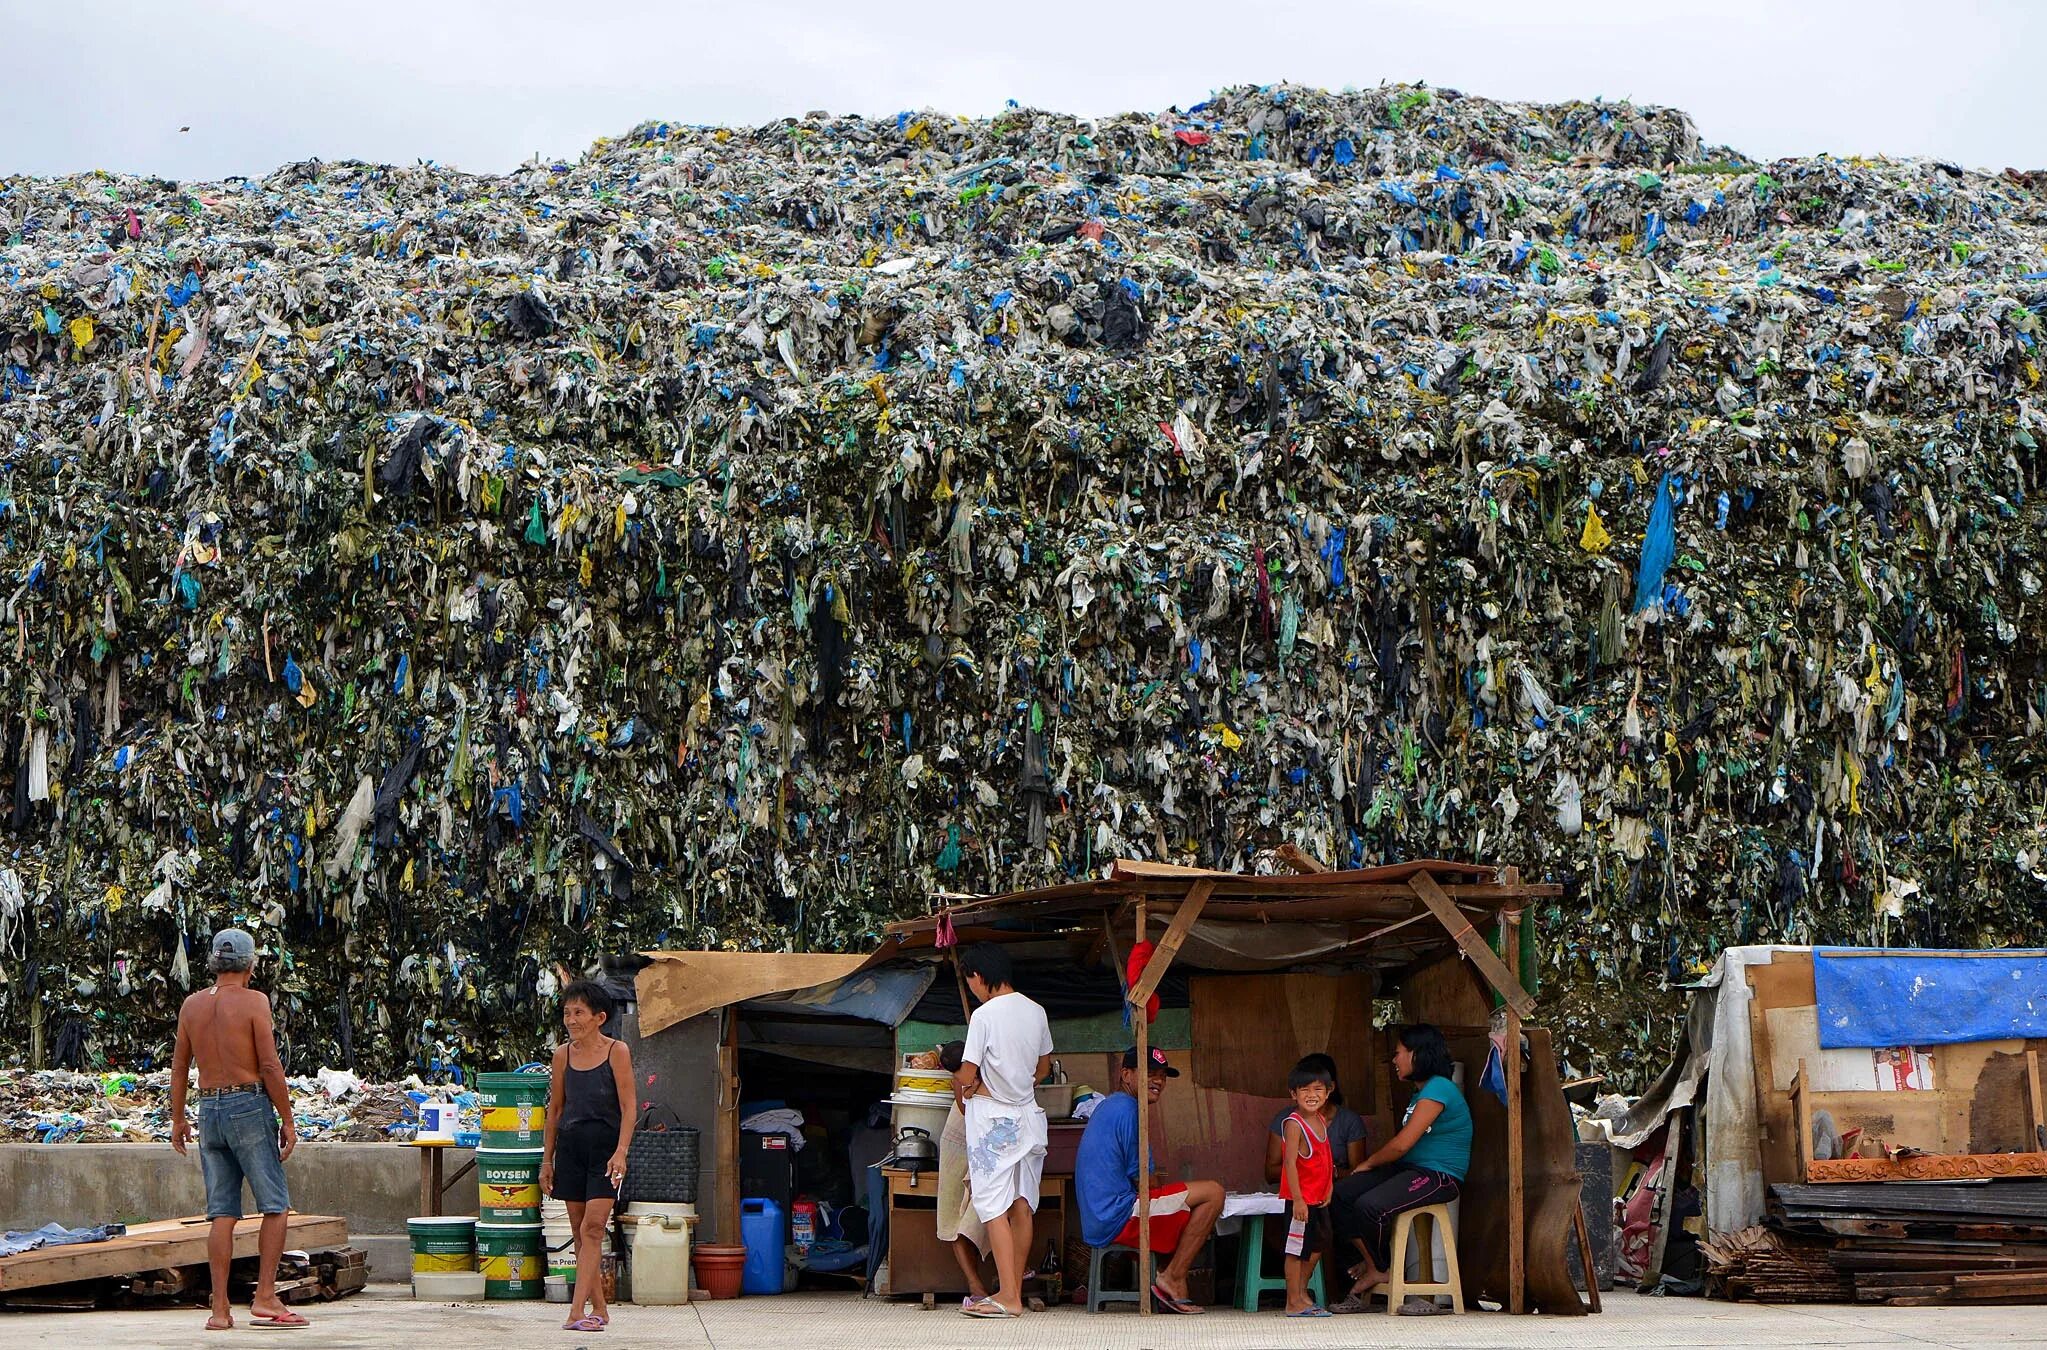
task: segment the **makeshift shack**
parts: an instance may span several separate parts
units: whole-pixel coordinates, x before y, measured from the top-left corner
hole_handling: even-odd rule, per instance
[[[1293,1058],[1318,1049],[1334,1056],[1350,1102],[1386,1137],[1401,1108],[1401,1086],[1391,1081],[1375,1001],[1398,999],[1400,1020],[1437,1023],[1462,1067],[1476,1135],[1457,1237],[1467,1301],[1486,1298],[1514,1311],[1582,1312],[1565,1257],[1579,1219],[1573,1131],[1548,1032],[1525,1023],[1534,1001],[1486,937],[1495,933],[1501,951],[1519,951],[1521,913],[1532,900],[1557,895],[1556,887],[1522,884],[1516,869],[1434,861],[1349,871],[1324,871],[1293,853],[1293,874],[1252,876],[1121,860],[1101,879],[951,904],[926,917],[890,924],[885,931],[905,957],[981,940],[1014,945],[1020,990],[1029,994],[1033,970],[1050,963],[1121,970],[1132,942],[1157,944],[1125,1000],[1140,1009],[1173,972],[1186,974],[1186,1078],[1164,1099],[1157,1121],[1140,1095],[1140,1138],[1171,1166],[1218,1177],[1231,1188],[1261,1189],[1265,1131]],[[1523,1047],[1508,1059],[1499,1097],[1481,1086],[1492,1047],[1495,999],[1502,1008],[1500,1043]],[[1156,1028],[1137,1015],[1129,1033],[1143,1052]],[[1106,1054],[1086,1068],[1107,1078]]]
[[[1630,1203],[1634,1239],[1644,1248],[1644,1284],[1663,1278],[1691,1205],[1681,1198],[1697,1179],[1699,1223],[1717,1290],[1734,1296],[1871,1298],[1927,1284],[1885,1286],[1901,1265],[1952,1276],[2012,1273],[2013,1242],[2037,1245],[2035,1289],[1998,1292],[2047,1297],[2047,1095],[2043,1095],[2042,1051],[2047,1049],[2047,952],[1743,947],[1727,949],[1696,990],[1672,1064],[1612,1132],[1612,1143],[1641,1157],[1649,1183]],[[1969,1188],[1948,1196],[1898,1183],[1964,1182]],[[2004,1247],[1995,1263],[1967,1242]],[[1910,1246],[1930,1240],[1944,1247],[1938,1254]],[[1959,1297],[1951,1279],[1938,1297]],[[1980,1231],[1955,1246],[1960,1228]],[[1817,1260],[1795,1254],[1817,1246]],[[1862,1238],[1891,1244],[1871,1250]]]
[[[636,976],[636,1062],[642,1102],[653,1104],[655,1118],[698,1129],[701,1142],[699,1195],[700,1241],[737,1242],[742,1175],[757,1162],[764,1173],[775,1158],[743,1159],[742,1106],[801,1097],[814,1106],[812,1125],[825,1134],[812,1156],[805,1130],[756,1132],[756,1140],[780,1140],[772,1149],[810,1181],[809,1192],[864,1198],[864,1182],[851,1158],[879,1159],[887,1150],[887,1130],[867,1124],[869,1107],[890,1095],[896,1027],[935,979],[931,963],[889,962],[889,949],[870,954],[843,955],[655,950]]]

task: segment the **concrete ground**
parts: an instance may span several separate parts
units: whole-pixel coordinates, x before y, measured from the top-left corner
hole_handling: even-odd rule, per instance
[[[620,1307],[605,1333],[578,1335],[560,1331],[560,1311],[545,1304],[424,1305],[410,1300],[407,1286],[380,1285],[339,1303],[304,1307],[315,1327],[294,1333],[250,1329],[243,1309],[233,1338],[327,1347],[593,1347],[657,1347],[674,1350],[948,1350],[964,1346],[1043,1347],[1047,1350],[1289,1350],[1293,1347],[1557,1347],[1561,1350],[1752,1347],[1858,1350],[1865,1347],[2047,1346],[2047,1308],[2028,1307],[1890,1309],[1849,1306],[1771,1307],[1607,1294],[1605,1314],[1591,1319],[1519,1318],[1480,1312],[1457,1318],[1390,1318],[1381,1313],[1303,1322],[1217,1310],[1197,1318],[1157,1316],[1144,1323],[1131,1311],[1091,1315],[1069,1307],[1003,1324],[971,1323],[954,1312],[841,1294],[800,1294],[663,1308]],[[0,1347],[200,1347],[220,1344],[224,1337],[203,1332],[204,1311],[184,1308],[149,1312],[0,1313]]]

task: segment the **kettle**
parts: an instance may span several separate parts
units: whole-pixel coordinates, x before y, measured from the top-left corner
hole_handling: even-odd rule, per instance
[[[906,1125],[899,1131],[894,1148],[894,1163],[898,1168],[914,1172],[935,1171],[939,1163],[939,1148],[926,1129]]]

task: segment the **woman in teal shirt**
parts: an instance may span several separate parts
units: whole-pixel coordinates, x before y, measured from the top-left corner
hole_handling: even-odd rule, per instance
[[[1471,1113],[1452,1077],[1453,1063],[1441,1031],[1430,1024],[1417,1024],[1401,1029],[1391,1060],[1397,1075],[1417,1087],[1397,1134],[1336,1185],[1330,1211],[1339,1240],[1356,1240],[1364,1250],[1349,1297],[1330,1309],[1336,1312],[1364,1311],[1370,1291],[1386,1281],[1395,1216],[1406,1210],[1456,1200],[1469,1166],[1472,1137]]]

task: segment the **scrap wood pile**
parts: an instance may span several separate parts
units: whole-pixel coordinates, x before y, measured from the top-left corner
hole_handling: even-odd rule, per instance
[[[1619,1072],[1662,1027],[1654,988],[1735,940],[2005,942],[2044,896],[2040,330],[2047,303],[2047,206],[2034,179],[1926,161],[1818,157],[1759,163],[1705,145],[1682,113],[1622,104],[1515,105],[1407,85],[1341,94],[1273,85],[1150,116],[802,117],[744,129],[649,123],[580,157],[494,176],[334,161],[204,185],[101,173],[0,180],[0,864],[0,1027],[58,1064],[159,1063],[203,934],[231,919],[262,936],[294,1065],[503,1067],[544,1042],[558,970],[643,946],[855,948],[937,890],[995,892],[1087,874],[1118,855],[1236,869],[1283,841],[1340,867],[1408,855],[1507,859],[1567,884],[1546,913],[1551,1011],[1575,1058]]]
[[[164,1300],[205,1302],[210,1292],[210,1272],[204,1264],[141,1269],[129,1273],[36,1286],[19,1292],[0,1294],[0,1305],[16,1309],[81,1309]],[[365,1289],[368,1283],[368,1252],[352,1245],[306,1251],[288,1251],[279,1261],[274,1287],[279,1299],[288,1304],[334,1301]],[[232,1300],[246,1303],[256,1287],[260,1267],[258,1256],[237,1257],[230,1266],[229,1291]]]
[[[1846,1301],[1910,1304],[1976,1302],[2047,1302],[2047,1182],[1998,1181],[1974,1184],[1858,1183],[1771,1186],[1768,1223],[1703,1242],[1709,1288],[1716,1296],[1765,1302]]]

